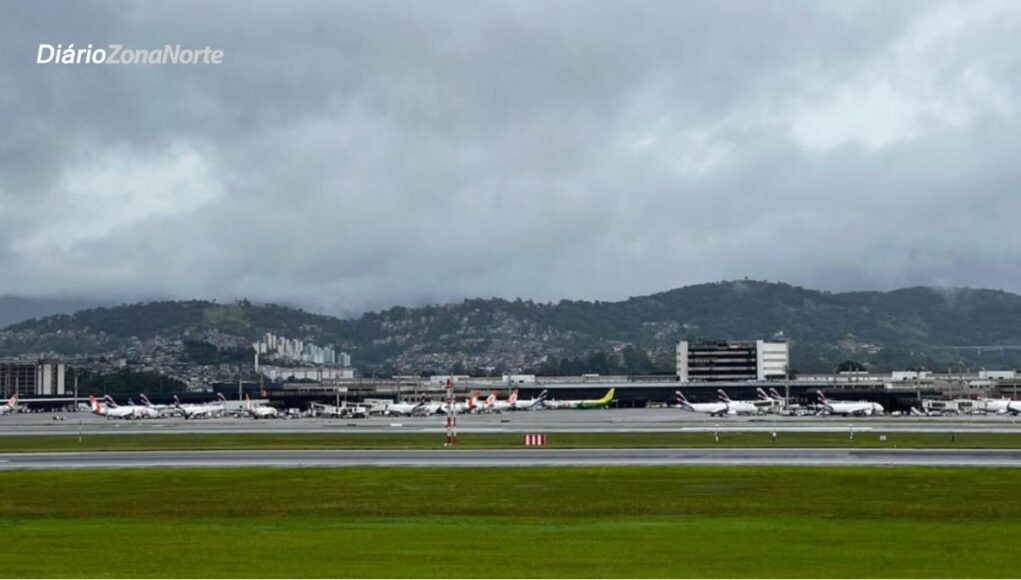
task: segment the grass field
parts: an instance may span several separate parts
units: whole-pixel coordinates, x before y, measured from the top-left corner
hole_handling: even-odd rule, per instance
[[[329,449],[333,448],[380,449],[441,448],[444,440],[441,434],[301,433],[223,433],[219,434],[136,434],[128,436],[117,434],[85,435],[80,443],[76,435],[0,436],[0,452],[57,451],[123,451],[132,450]],[[715,441],[712,433],[657,432],[653,433],[553,433],[548,435],[548,446],[557,448],[688,447],[831,447],[942,448],[1021,448],[1021,434],[971,433],[885,433],[886,441],[880,441],[881,431],[856,432],[852,440],[847,433],[780,433],[776,442],[772,440],[769,433],[721,432],[719,442]],[[468,434],[460,435],[459,446],[467,448],[521,447],[521,436],[516,434]]]
[[[1007,469],[877,468],[613,468],[371,469],[260,469],[41,471],[0,473],[0,533],[5,541],[0,576],[188,577],[365,576],[406,577],[459,576],[488,577],[772,577],[1018,577],[1021,566],[1012,549],[1021,539],[1021,503],[1016,500],[1021,471]]]

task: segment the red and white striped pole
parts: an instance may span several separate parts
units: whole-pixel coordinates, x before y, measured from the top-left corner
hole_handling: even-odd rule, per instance
[[[446,439],[445,446],[452,446],[456,445],[457,434],[456,431],[456,417],[454,409],[454,403],[453,384],[452,377],[448,377],[446,384],[447,404],[446,433]]]

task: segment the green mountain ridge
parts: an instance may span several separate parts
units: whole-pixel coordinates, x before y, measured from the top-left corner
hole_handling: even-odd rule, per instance
[[[598,352],[620,359],[636,351],[646,354],[660,371],[670,372],[677,340],[786,338],[792,341],[792,367],[804,372],[828,372],[840,361],[854,359],[880,371],[917,366],[944,368],[948,364],[1006,368],[1021,365],[1017,351],[990,349],[983,352],[941,348],[948,346],[991,346],[1021,344],[1021,295],[984,289],[916,287],[884,292],[873,291],[830,293],[785,284],[743,280],[694,285],[615,302],[563,301],[550,303],[492,298],[416,308],[396,307],[347,320],[271,304],[256,305],[244,300],[230,305],[198,300],[155,302],[92,309],[20,322],[0,331],[0,355],[51,352],[62,354],[100,353],[121,348],[132,340],[160,338],[171,340],[233,340],[237,346],[250,343],[267,331],[349,351],[359,369],[383,372],[448,371],[453,368],[517,371],[541,369],[542,365],[565,359],[579,360]]]
[[[18,296],[0,296],[0,328],[15,324],[24,320],[43,317],[58,314],[68,314],[88,308],[111,304],[111,301],[64,299],[54,298],[26,298]]]

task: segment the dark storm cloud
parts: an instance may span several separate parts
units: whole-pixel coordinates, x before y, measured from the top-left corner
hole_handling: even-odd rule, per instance
[[[8,3],[0,20],[0,248],[0,294],[144,297],[250,297],[342,311],[470,296],[616,298],[702,281],[747,276],[835,289],[931,284],[994,286],[1021,291],[1021,236],[1018,232],[1021,68],[1021,10],[1016,2],[686,3],[555,2],[329,3],[97,3]],[[168,43],[225,50],[220,66],[59,66],[34,64],[37,45],[67,43],[157,48]]]

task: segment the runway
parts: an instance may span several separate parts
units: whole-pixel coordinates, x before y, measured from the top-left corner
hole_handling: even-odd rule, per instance
[[[289,467],[525,467],[560,466],[681,466],[685,465],[744,466],[924,466],[1021,467],[1021,450],[977,450],[797,449],[535,449],[467,450],[455,449],[433,450],[333,450],[287,451],[159,451],[137,452],[33,453],[0,454],[0,470],[47,469],[136,468]]]
[[[1021,422],[1010,416],[971,416],[955,418],[929,417],[783,417],[779,416],[711,418],[674,409],[607,409],[603,410],[556,410],[480,415],[462,415],[458,417],[458,430],[463,433],[490,433],[691,432],[732,431],[755,432],[846,432],[850,429],[860,432],[879,431],[886,433],[908,432],[963,433],[1021,433]],[[444,431],[444,418],[439,416],[417,417],[375,417],[360,419],[303,418],[270,420],[230,417],[194,420],[177,417],[134,421],[112,420],[82,412],[57,415],[46,413],[26,413],[0,416],[0,435],[66,435],[71,434],[208,433],[440,433]]]

